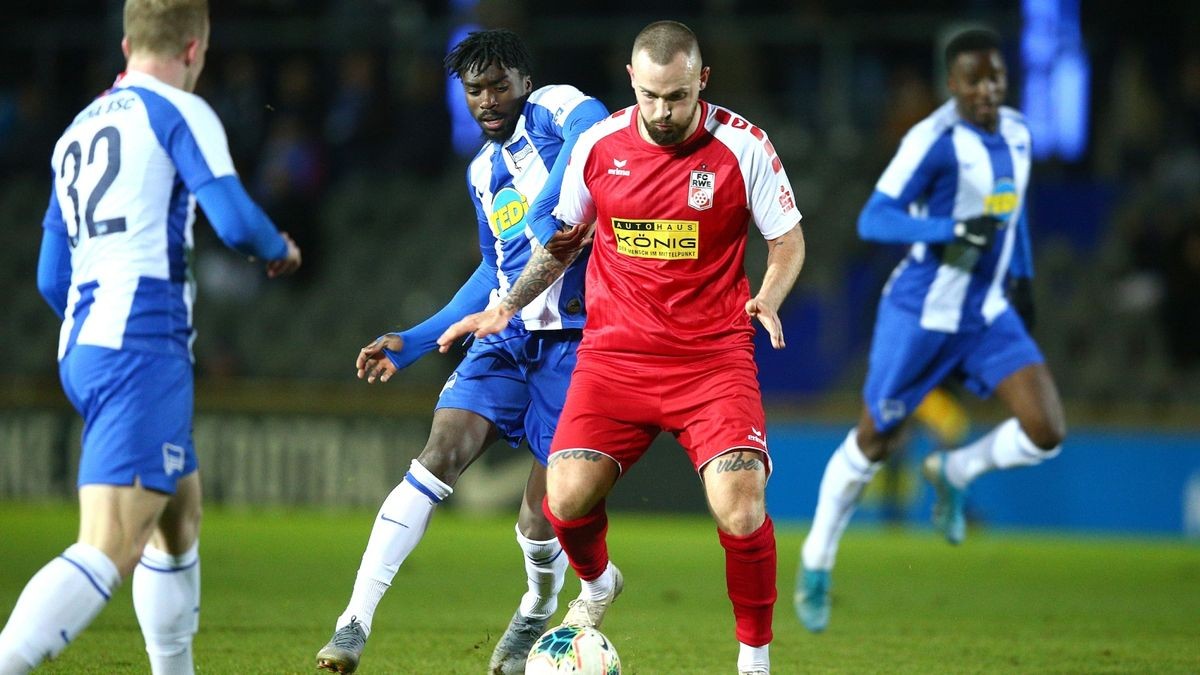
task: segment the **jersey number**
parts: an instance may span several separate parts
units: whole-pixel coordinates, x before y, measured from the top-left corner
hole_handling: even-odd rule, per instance
[[[87,160],[89,165],[95,164],[97,147],[102,138],[106,143],[107,154],[104,172],[88,197],[84,217],[89,237],[93,237],[126,231],[126,217],[111,218],[99,221],[94,221],[94,212],[103,195],[111,186],[120,170],[120,134],[114,126],[101,128],[91,141]],[[82,170],[82,147],[78,141],[73,141],[66,149],[60,171],[60,178],[65,178],[67,173],[67,157],[74,158],[74,171],[66,190],[73,206],[74,222],[68,224],[69,241],[72,247],[78,245],[80,238],[80,195],[76,188],[76,183]]]

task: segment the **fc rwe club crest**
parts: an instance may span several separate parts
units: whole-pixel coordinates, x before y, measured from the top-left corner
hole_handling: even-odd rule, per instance
[[[711,208],[713,200],[715,183],[715,173],[705,171],[691,170],[688,192],[688,205],[697,210],[705,210]]]

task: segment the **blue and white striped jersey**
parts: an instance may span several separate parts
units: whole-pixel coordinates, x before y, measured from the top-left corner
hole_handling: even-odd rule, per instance
[[[1002,106],[996,133],[981,130],[958,116],[953,98],[909,131],[876,186],[875,192],[859,219],[859,230],[864,239],[912,244],[907,256],[895,269],[883,291],[886,301],[919,316],[922,328],[951,333],[978,329],[988,325],[1009,307],[1004,292],[1006,276],[1032,277],[1032,266],[1024,208],[1031,167],[1031,136],[1019,111]],[[1005,223],[992,245],[978,256],[954,243],[953,224],[983,214],[995,216]]]
[[[550,213],[558,201],[558,193],[570,148],[563,152],[564,140],[570,143],[595,122],[607,116],[607,111],[602,104],[569,85],[548,85],[531,93],[511,136],[503,142],[488,141],[468,166],[467,179],[477,214],[481,251],[485,263],[495,267],[498,282],[489,299],[489,307],[503,298],[523,270],[532,250],[530,239],[536,236],[544,242],[553,232]],[[583,327],[585,316],[583,293],[586,253],[578,258],[555,283],[519,312],[513,320],[529,330],[548,330]]]
[[[201,98],[168,85],[147,74],[131,71],[78,114],[56,143],[51,162],[55,186],[43,225],[47,231],[65,234],[70,246],[70,280],[59,344],[60,360],[74,344],[191,356],[194,281],[189,271],[197,190],[235,173],[223,127],[214,112]],[[286,245],[263,215],[258,240],[250,243],[248,250],[267,259],[286,255]]]

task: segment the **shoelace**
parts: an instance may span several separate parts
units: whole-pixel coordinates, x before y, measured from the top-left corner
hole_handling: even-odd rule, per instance
[[[335,632],[332,641],[334,645],[340,648],[348,648],[357,647],[363,640],[362,631],[356,618],[352,618],[348,624]]]

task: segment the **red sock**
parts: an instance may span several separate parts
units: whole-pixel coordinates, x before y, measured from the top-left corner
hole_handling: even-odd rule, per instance
[[[777,597],[777,557],[773,523],[768,515],[764,523],[753,533],[744,537],[737,537],[718,530],[720,542],[726,552],[726,578],[728,595],[733,605],[736,626],[735,633],[738,641],[753,647],[769,644],[773,638],[772,629],[773,608]]]
[[[552,526],[561,545],[578,577],[585,581],[592,581],[599,577],[607,567],[609,560],[606,542],[607,518],[605,507],[605,500],[601,500],[592,510],[579,519],[568,521],[561,520],[554,515],[548,506],[548,501],[543,499],[543,511]]]

